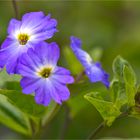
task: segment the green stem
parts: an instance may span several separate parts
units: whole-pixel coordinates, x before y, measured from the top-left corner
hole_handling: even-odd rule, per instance
[[[104,120],[103,122],[101,122],[97,128],[89,135],[88,139],[90,140],[94,139],[95,136],[104,128],[105,124]]]
[[[49,124],[52,120],[60,108],[61,107],[57,104],[55,104],[54,108],[48,112],[47,113],[44,117],[40,119],[40,121],[38,125],[38,129],[36,130],[35,131],[34,124],[32,121],[30,121],[31,123],[33,135],[32,133],[32,139],[39,139],[41,136],[43,132],[44,134],[44,129],[46,134],[46,130]]]
[[[80,72],[78,76],[77,74],[77,77],[75,79],[75,83],[77,83],[81,80],[85,73],[84,69],[81,73]]]
[[[54,117],[60,108],[60,107],[57,103],[53,109],[54,110],[50,110],[52,111],[48,112],[46,116],[44,116],[44,118],[42,120],[42,127],[44,127],[48,125],[48,124]]]
[[[102,122],[101,122],[97,128],[89,135],[88,140],[92,140],[95,139],[96,135],[106,126],[105,124],[107,123],[104,121]],[[129,115],[129,110],[125,112],[124,111],[121,115],[120,113],[120,116],[117,117],[116,120],[126,117]]]
[[[16,18],[18,19],[19,17],[18,7],[16,1],[17,0],[12,0],[12,4],[14,9],[15,17]]]
[[[60,137],[59,135],[60,139],[64,139],[67,131],[70,123],[71,121],[70,112],[70,108],[65,104],[64,103],[65,111],[65,119],[60,132]]]
[[[31,139],[34,139],[32,140],[40,138],[41,134],[42,125],[41,124],[41,118],[38,125],[38,127],[39,128],[35,129],[37,124],[35,124],[32,120],[31,123],[32,131],[32,135]]]

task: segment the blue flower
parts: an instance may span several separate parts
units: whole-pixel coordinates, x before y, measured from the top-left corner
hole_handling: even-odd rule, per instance
[[[73,77],[70,75],[70,71],[62,67],[60,67],[56,65],[59,58],[59,48],[56,43],[52,43],[48,44],[48,43],[43,42],[37,45],[36,45],[34,49],[30,48],[27,52],[22,55],[20,61],[18,65],[18,71],[23,77],[20,83],[22,88],[23,88],[23,93],[28,94],[35,92],[35,99],[36,103],[45,105],[46,106],[49,104],[52,99],[59,104],[68,99],[70,95],[70,93],[66,85],[67,84],[73,83],[74,81]]]
[[[22,54],[22,53],[27,52],[27,51],[29,48],[33,48],[35,44],[37,44],[42,41],[43,41],[52,37],[57,30],[56,28],[57,22],[56,20],[51,18],[50,14],[46,16],[45,16],[43,12],[30,12],[32,13],[27,13],[24,15],[23,16],[21,21],[15,19],[11,19],[8,28],[8,35],[1,47],[2,48],[0,51],[0,68],[2,68],[5,66],[8,73],[11,74],[17,73],[17,65]]]
[[[71,36],[71,45],[70,45],[73,51],[77,58],[81,63],[84,66],[86,75],[87,75],[91,82],[101,82],[108,88],[110,83],[109,82],[109,76],[102,68],[100,63],[98,62],[95,63],[87,52],[83,51],[81,48],[82,43],[80,39],[73,36]]]

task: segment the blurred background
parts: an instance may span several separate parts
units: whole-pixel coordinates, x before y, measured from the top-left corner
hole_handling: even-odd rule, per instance
[[[65,67],[71,70],[74,75],[78,74],[83,69],[79,62],[76,59],[69,47],[70,41],[69,39],[72,34],[82,39],[83,43],[83,48],[92,55],[95,60],[100,59],[105,70],[111,75],[110,80],[112,77],[112,64],[113,60],[117,55],[121,55],[123,57],[128,60],[134,69],[137,75],[137,79],[140,83],[140,1],[138,0],[132,1],[134,0],[98,0],[38,0],[17,0],[17,3],[20,19],[24,13],[35,11],[44,11],[46,14],[51,13],[52,17],[57,19],[58,23],[58,28],[59,32],[55,34],[53,38],[48,41],[56,41],[59,45],[61,49],[61,58],[59,63]],[[76,97],[75,96],[68,101],[70,105],[71,111],[70,113],[72,118],[69,123],[68,128],[65,135],[65,138],[74,139],[85,139],[90,134],[93,129],[95,129],[102,120],[100,115],[92,105],[83,98],[84,93],[79,90]],[[140,138],[140,121],[133,118],[124,118],[124,119],[115,121],[115,123],[109,128],[104,128],[98,135],[98,137],[105,138],[105,137],[122,138]],[[41,134],[41,138],[60,138],[62,134],[63,126],[65,122],[65,117],[67,112],[65,112],[65,107],[62,106],[60,110],[47,126],[42,130]],[[0,43],[3,42],[7,34],[7,27],[10,19],[15,17],[14,11],[11,0],[0,0]],[[17,133],[2,125],[0,125],[0,139],[4,139],[13,138],[11,139],[27,138],[27,137]],[[0,74],[0,85],[6,81],[12,80],[12,78],[7,79],[5,74]],[[95,91],[98,86],[94,85],[91,86],[95,87]]]

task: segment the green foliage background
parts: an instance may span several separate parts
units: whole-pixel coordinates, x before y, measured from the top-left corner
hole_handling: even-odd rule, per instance
[[[78,74],[82,69],[81,65],[76,59],[69,47],[69,36],[74,35],[80,37],[83,41],[83,48],[91,54],[96,60],[100,56],[100,52],[98,55],[98,50],[102,49],[101,61],[105,70],[111,74],[110,80],[113,78],[112,71],[112,64],[113,60],[118,54],[130,62],[135,71],[137,76],[137,79],[140,83],[140,1],[123,0],[119,1],[110,0],[108,1],[104,0],[96,1],[93,0],[89,1],[83,0],[79,1],[63,0],[17,0],[20,16],[21,17],[24,13],[32,11],[44,11],[47,15],[47,13],[51,13],[53,17],[58,20],[58,28],[59,32],[51,39],[48,41],[56,41],[60,45],[61,49],[61,58],[59,64],[71,70],[74,75]],[[83,82],[78,85],[69,86],[71,91],[71,98],[68,102],[70,109],[70,115],[72,119],[67,130],[66,134],[66,138],[84,139],[90,134],[93,129],[97,127],[102,120],[101,116],[91,104],[83,97],[86,93],[91,92],[105,90],[102,84],[89,84],[88,80],[85,77],[85,82]],[[104,137],[115,137],[132,138],[136,137],[140,138],[140,121],[133,118],[126,118],[119,120],[115,121],[111,127],[107,127],[97,136]],[[47,126],[45,126],[41,132],[41,138],[59,138],[63,129],[64,119],[66,115],[65,111],[65,107],[62,106],[59,111]],[[8,25],[9,20],[14,17],[14,11],[10,0],[0,0],[0,42],[2,43],[6,36],[6,29]],[[20,90],[16,83],[20,77],[16,76],[9,76],[3,71],[0,75],[0,87],[3,89],[9,89]],[[0,139],[13,138],[29,138],[17,133],[2,125],[0,125]],[[23,99],[22,98],[18,98],[19,102]],[[14,98],[18,93],[13,94]],[[13,85],[11,81],[15,81]],[[7,93],[9,97],[12,95]]]

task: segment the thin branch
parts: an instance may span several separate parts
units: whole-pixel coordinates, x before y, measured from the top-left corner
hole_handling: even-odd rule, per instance
[[[46,114],[47,115],[43,117],[42,122],[42,127],[44,127],[48,125],[49,123],[54,117],[58,111],[59,111],[60,107],[57,103],[54,108],[52,108],[54,109],[50,111]]]
[[[12,4],[14,9],[15,17],[17,20],[19,17],[18,7],[16,1],[16,0],[12,0]]]
[[[71,121],[70,112],[70,108],[65,104],[64,103],[65,111],[65,119],[60,132],[60,137],[59,135],[60,139],[64,139],[68,129],[69,125]]]
[[[127,117],[129,115],[129,111],[125,111],[127,112],[123,112],[122,114],[119,114],[121,115],[117,117],[116,120],[118,120],[122,118]]]
[[[88,139],[91,140],[104,128],[105,124],[104,120],[103,122],[101,122],[97,128],[89,135]]]
[[[107,125],[104,124],[106,124],[104,120],[103,122],[101,122],[97,128],[89,135],[88,140],[93,140],[98,133]],[[120,113],[120,116],[117,117],[116,120],[126,117],[129,115],[129,110],[125,112],[124,111],[121,115]]]
[[[77,77],[75,79],[75,83],[78,83],[83,77],[85,73],[84,69],[81,73],[80,72],[78,76],[77,74]]]
[[[48,130],[51,123],[55,116],[58,112],[60,108],[60,105],[56,104],[55,104],[54,108],[48,112],[47,113],[44,117],[43,115],[43,119],[42,117],[40,124],[40,128],[38,130],[37,135],[36,133],[35,137],[32,138],[36,139],[38,139],[42,136],[41,135],[45,133],[46,134],[49,132],[45,132]],[[48,136],[47,134],[46,137]]]

